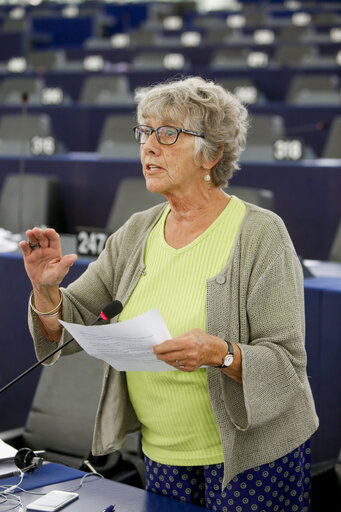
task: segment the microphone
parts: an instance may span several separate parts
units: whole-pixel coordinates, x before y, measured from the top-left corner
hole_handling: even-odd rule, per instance
[[[23,473],[29,473],[33,472],[36,468],[40,468],[43,463],[44,458],[37,456],[45,451],[35,452],[28,448],[24,447],[19,449],[14,457],[10,457],[1,461],[2,462],[6,462],[13,461],[18,469],[18,470],[3,474],[0,474],[0,479],[6,479],[15,476],[19,476]]]
[[[10,382],[0,389],[0,394],[6,390],[20,380],[34,369],[58,352],[74,340],[74,337],[72,337],[54,350],[38,361],[14,379]],[[90,324],[91,326],[102,320],[108,321],[116,316],[122,311],[123,307],[122,303],[118,300],[114,300],[103,308],[101,312],[95,320],[95,321]]]
[[[40,468],[43,463],[43,458],[39,456],[29,448],[22,447],[18,450],[14,458],[14,461],[17,467],[24,472],[29,472],[27,473],[33,472],[35,468]]]
[[[298,135],[306,133],[309,133],[317,131],[324,131],[329,129],[330,125],[330,123],[322,121],[315,123],[311,124],[299,125],[291,128],[287,128],[286,133],[288,135]]]

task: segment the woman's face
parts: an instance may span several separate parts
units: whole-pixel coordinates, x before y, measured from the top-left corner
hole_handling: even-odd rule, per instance
[[[195,140],[193,135],[180,133],[178,139],[175,144],[169,145],[163,145],[158,142],[154,131],[143,145],[141,143],[141,159],[146,185],[149,191],[166,195],[181,194],[185,194],[197,190],[200,185],[204,184],[203,178],[204,172],[203,167],[197,165],[194,160],[194,148]],[[164,121],[150,118],[145,120],[144,124],[154,128],[166,125],[183,128],[182,124],[178,122]]]

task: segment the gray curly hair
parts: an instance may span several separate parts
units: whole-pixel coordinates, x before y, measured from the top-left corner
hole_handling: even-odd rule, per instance
[[[200,77],[190,77],[184,79],[168,81],[151,87],[140,89],[135,96],[137,104],[137,119],[139,124],[146,124],[146,119],[153,118],[172,124],[182,122],[184,128],[204,134],[204,138],[195,137],[195,160],[198,165],[203,162],[210,162],[222,155],[211,171],[212,182],[217,186],[226,186],[235,171],[239,169],[238,160],[245,147],[247,130],[249,125],[248,112],[236,96],[212,81],[206,80]]]

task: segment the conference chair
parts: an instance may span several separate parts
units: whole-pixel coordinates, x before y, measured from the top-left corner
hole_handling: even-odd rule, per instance
[[[340,221],[330,250],[329,259],[330,261],[341,262],[341,219]]]
[[[108,456],[95,457],[90,455],[95,418],[102,385],[103,371],[103,361],[92,357],[82,351],[75,354],[61,357],[55,365],[43,367],[25,426],[21,430],[17,429],[0,434],[5,441],[16,448],[27,447],[33,450],[45,450],[44,459],[48,461],[62,464],[86,471],[90,470],[88,463],[104,476],[108,478],[138,486],[142,486],[140,472],[142,479],[144,467],[141,454],[139,433],[130,434],[121,452],[114,452]]]
[[[157,51],[153,52],[140,52],[134,57],[132,61],[131,66],[133,70],[173,70],[184,71],[189,68],[189,62],[182,53],[176,52],[174,53],[162,51]]]
[[[270,190],[258,188],[254,188],[242,186],[233,186],[228,185],[227,187],[224,187],[224,191],[230,195],[235,195],[240,199],[253,204],[272,211],[275,211],[275,201],[273,192]]]
[[[52,8],[47,4],[46,6],[40,7],[35,7],[30,13],[30,17],[33,21],[36,18],[59,18],[60,16],[60,11],[56,9]]]
[[[133,131],[133,126],[137,123],[134,114],[123,114],[121,115],[112,115],[108,116],[102,129],[99,142],[97,146],[97,152],[101,157],[110,158],[139,158],[140,153],[139,146],[134,140]]]
[[[224,17],[213,13],[212,15],[208,14],[204,15],[199,14],[194,16],[191,21],[191,28],[196,29],[207,30],[214,29],[218,29],[226,27],[226,21]]]
[[[111,209],[106,226],[106,231],[113,232],[117,230],[133,213],[144,210],[166,201],[163,195],[149,192],[147,188],[143,177],[129,177],[120,181]],[[241,199],[252,203],[267,209],[274,211],[274,196],[272,191],[263,189],[237,186],[229,186],[223,189],[229,194],[235,195]]]
[[[212,59],[210,64],[210,68],[216,70],[221,69],[238,68],[247,66],[247,60],[248,50],[244,48],[229,48],[227,49],[217,50],[213,52]]]
[[[207,29],[204,40],[206,44],[210,44],[214,45],[218,43],[227,43],[231,41],[234,36],[238,38],[238,34],[232,28],[228,27],[224,24],[221,28],[220,26]]]
[[[336,26],[340,26],[341,22],[341,18],[339,12],[335,9],[329,12],[314,12],[312,16],[312,23],[315,25],[335,27]]]
[[[333,74],[328,74],[324,75],[297,75],[292,78],[287,94],[286,99],[287,103],[292,104],[329,105],[340,105],[340,88],[338,76]]]
[[[54,228],[60,232],[64,232],[64,222],[61,204],[61,191],[59,179],[51,175],[28,174],[7,174],[4,179],[0,194],[0,227],[7,229],[15,233],[24,231],[35,226],[45,225]]]
[[[104,76],[99,75],[86,78],[80,95],[80,102],[99,105],[108,104],[118,105],[124,103],[132,103],[134,99],[133,93],[130,91],[129,82],[126,76],[122,75],[118,76]]]
[[[1,31],[7,33],[11,32],[24,33],[31,31],[31,20],[26,17],[24,18],[17,18],[19,19],[13,18],[9,17],[5,18],[1,26]]]
[[[283,138],[285,134],[285,130],[284,121],[282,117],[278,115],[253,115],[251,118],[251,125],[247,137],[246,147],[241,156],[241,161],[274,161],[273,150],[273,145],[274,141],[280,138]]]
[[[321,63],[322,57],[319,57],[317,49],[315,46],[307,46],[296,44],[298,45],[279,45],[275,52],[274,60],[277,65],[281,67],[301,67],[310,66],[316,64]]]
[[[41,104],[41,93],[44,86],[44,81],[42,78],[32,77],[17,77],[15,78],[4,78],[0,86],[0,103],[5,105],[16,104],[14,105],[22,104],[23,100],[23,94],[29,96],[27,100],[29,104]]]
[[[120,181],[107,222],[106,227],[106,232],[114,232],[125,223],[133,213],[147,209],[155,205],[166,201],[165,197],[160,194],[149,192],[146,186],[145,179],[142,177],[130,177]]]
[[[50,117],[46,114],[23,114],[19,114],[3,115],[0,120],[0,155],[30,156],[35,153],[36,149],[33,143],[35,137],[40,137],[45,139],[53,136]],[[53,153],[60,147],[56,144]]]
[[[341,137],[341,116],[335,116],[329,129],[327,137],[325,143],[322,156],[323,158],[340,159],[341,157],[341,143],[340,145]]]
[[[223,87],[236,95],[242,103],[249,105],[250,104],[263,104],[266,102],[266,98],[263,92],[259,90],[253,80],[248,78],[222,78],[217,82]]]
[[[63,69],[66,65],[66,55],[64,50],[60,49],[54,50],[39,50],[31,51],[28,55],[28,62],[35,70],[42,71],[59,70]]]
[[[251,3],[243,3],[242,12],[246,19],[246,25],[257,26],[267,26],[268,23],[268,19],[266,10],[262,8],[256,3],[255,4]]]
[[[280,43],[287,42],[293,43],[301,41],[307,40],[313,37],[314,32],[311,26],[300,26],[291,25],[285,26],[280,28],[278,32],[278,38]]]
[[[151,46],[155,45],[156,41],[156,33],[149,30],[142,28],[138,28],[140,29],[136,29],[129,31],[130,44],[135,47],[144,46]]]

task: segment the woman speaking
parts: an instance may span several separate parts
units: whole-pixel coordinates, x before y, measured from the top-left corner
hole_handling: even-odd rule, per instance
[[[117,321],[130,319],[152,308],[159,309],[173,338],[153,347],[155,357],[174,367],[170,372],[119,372],[105,364],[103,392],[99,404],[94,434],[93,453],[99,455],[120,449],[127,433],[141,429],[148,490],[218,511],[234,512],[247,511],[308,511],[310,498],[310,438],[318,424],[306,370],[303,282],[300,264],[284,224],[277,215],[222,191],[238,166],[238,160],[245,145],[248,123],[247,111],[237,98],[218,85],[196,76],[153,86],[138,93],[137,125],[132,130],[141,151],[142,170],[149,192],[164,194],[166,202],[133,216],[110,237],[103,252],[76,281],[64,289],[59,286],[77,255],[62,255],[58,234],[52,229],[26,231],[28,242],[21,242],[25,266],[33,287],[29,320],[38,358],[42,358],[68,337],[57,320],[90,324],[98,315],[98,306],[119,298],[124,307]],[[69,353],[80,348],[74,343],[64,351]]]

